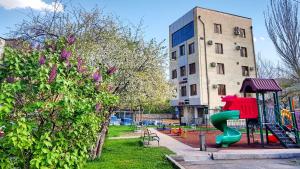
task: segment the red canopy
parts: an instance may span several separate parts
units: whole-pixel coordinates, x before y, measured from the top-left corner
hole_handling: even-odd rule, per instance
[[[278,84],[274,79],[270,79],[252,78],[246,78],[243,82],[242,86],[240,90],[240,92],[247,93],[265,92],[269,92],[282,91],[281,87]]]

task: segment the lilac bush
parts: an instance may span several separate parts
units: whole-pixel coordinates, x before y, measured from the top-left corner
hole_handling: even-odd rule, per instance
[[[38,49],[30,49],[25,52],[10,48],[5,48],[3,60],[4,67],[0,67],[0,126],[4,126],[3,129],[5,136],[0,139],[0,168],[82,168],[89,157],[89,151],[94,145],[101,125],[107,112],[107,109],[117,103],[118,99],[107,89],[110,84],[113,71],[103,67],[94,68],[86,64],[87,62],[76,54],[76,39],[73,35],[69,37],[47,42]],[[99,72],[108,72],[103,74]]]

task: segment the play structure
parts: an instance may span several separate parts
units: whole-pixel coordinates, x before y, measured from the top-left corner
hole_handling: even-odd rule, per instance
[[[264,136],[265,133],[266,143],[268,144],[272,142],[280,142],[281,145],[287,148],[299,148],[299,139],[298,128],[300,120],[296,118],[300,115],[295,116],[294,106],[293,102],[289,97],[289,109],[284,109],[280,110],[280,105],[278,92],[283,91],[274,79],[246,78],[243,82],[240,92],[246,96],[247,93],[255,93],[257,98],[248,98],[246,97],[242,98],[235,96],[228,96],[222,97],[222,101],[226,102],[221,112],[211,115],[211,122],[215,127],[224,133],[216,136],[216,144],[220,145],[223,147],[228,147],[229,145],[240,141],[242,135],[238,130],[227,126],[227,120],[246,119],[247,141],[250,145],[250,133],[249,124],[255,123],[259,126],[261,145],[265,147]],[[266,102],[266,95],[269,97],[268,100],[273,100],[273,109],[267,109]]]
[[[227,124],[227,120],[248,119],[257,119],[258,117],[258,110],[255,98],[239,98],[236,96],[227,96],[222,98],[222,102],[226,102],[226,103],[223,107],[222,112],[215,114],[211,116],[211,121],[212,123],[215,127],[223,132],[223,134],[217,136],[216,139],[216,144],[219,144],[223,146],[221,147],[228,147],[229,145],[239,141],[241,138],[241,133],[237,130],[233,128],[228,127]]]

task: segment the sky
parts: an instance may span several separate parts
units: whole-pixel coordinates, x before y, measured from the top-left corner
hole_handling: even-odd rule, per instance
[[[264,22],[264,12],[267,8],[268,0],[65,0],[67,6],[71,4],[79,4],[87,9],[93,8],[97,5],[98,7],[103,9],[104,13],[113,15],[118,17],[126,24],[131,24],[135,25],[139,24],[141,20],[143,21],[145,37],[147,40],[154,38],[159,41],[167,40],[164,44],[168,46],[168,29],[170,24],[196,6],[199,6],[239,15],[252,18],[253,23],[255,46],[256,53],[260,52],[262,57],[277,63],[280,60],[272,43],[268,36]],[[48,0],[0,0],[0,37],[6,37],[9,30],[14,29],[15,24],[19,24],[22,20],[27,18],[27,15],[31,8],[35,12],[40,12],[45,9],[51,11],[53,7],[52,1]],[[58,6],[62,13],[64,10],[63,6]]]

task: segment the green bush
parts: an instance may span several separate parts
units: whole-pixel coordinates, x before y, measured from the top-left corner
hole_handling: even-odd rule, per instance
[[[116,69],[114,67],[108,68],[99,64],[94,68],[85,63],[85,60],[76,54],[75,37],[71,36],[67,38],[60,38],[56,41],[47,41],[42,47],[32,48],[27,48],[20,50],[6,47],[4,51],[3,64],[0,68],[0,126],[6,135],[0,139],[0,168],[82,168],[89,156],[89,152],[96,140],[100,125],[108,108],[115,104],[119,99],[110,92],[110,81]]]

